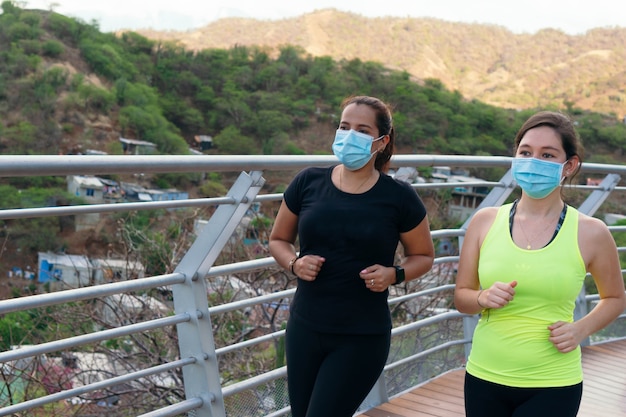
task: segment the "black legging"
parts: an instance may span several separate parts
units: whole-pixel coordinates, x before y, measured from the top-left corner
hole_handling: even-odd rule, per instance
[[[383,369],[389,352],[390,340],[390,333],[379,335],[354,335],[319,333],[297,324],[289,320],[286,331],[286,346],[288,385],[292,417],[352,417],[377,380]]]
[[[543,416],[556,417],[576,417],[582,396],[583,382],[572,386],[541,388],[520,388],[501,385],[482,380],[466,373],[464,391],[465,399],[466,417],[539,417]]]

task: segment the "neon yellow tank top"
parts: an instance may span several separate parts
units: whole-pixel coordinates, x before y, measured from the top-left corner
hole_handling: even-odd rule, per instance
[[[466,368],[468,373],[476,377],[499,384],[514,387],[552,387],[573,385],[582,381],[582,371],[580,347],[571,352],[564,354],[558,351],[550,341],[547,326],[557,321],[572,322],[575,302],[584,282],[586,270],[578,245],[578,211],[568,206],[563,224],[556,236],[546,247],[538,250],[526,250],[515,245],[509,231],[509,215],[512,204],[501,206],[481,247],[478,271],[481,287],[488,288],[496,281],[507,282],[517,280],[516,295],[508,305],[500,309],[484,310],[475,331],[471,351]]]

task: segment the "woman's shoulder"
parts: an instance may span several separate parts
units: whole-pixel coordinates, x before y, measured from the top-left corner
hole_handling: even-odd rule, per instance
[[[328,167],[324,167],[310,166],[312,167],[307,167],[301,170],[299,173],[300,174],[318,175],[322,174],[327,173],[334,168],[334,166]]]
[[[481,230],[485,232],[489,229],[494,222],[501,207],[485,207],[476,211],[470,220],[468,226],[468,230],[471,229],[475,231]]]
[[[578,215],[579,233],[585,234],[587,238],[599,237],[605,235],[610,234],[608,227],[603,221],[597,218],[588,215],[578,211]]]
[[[600,219],[578,212],[578,244],[583,257],[587,265],[595,259],[599,259],[603,262],[607,262],[607,254],[617,250],[615,241],[607,225]]]
[[[480,209],[476,211],[472,218],[472,221],[480,222],[489,221],[493,221],[503,206],[499,207],[495,206],[491,206],[489,207],[485,207]]]

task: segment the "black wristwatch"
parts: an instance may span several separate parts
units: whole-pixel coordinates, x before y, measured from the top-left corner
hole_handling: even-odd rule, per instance
[[[405,273],[404,269],[400,266],[395,265],[394,267],[396,271],[396,280],[394,284],[395,285],[401,284],[401,283],[405,281]]]

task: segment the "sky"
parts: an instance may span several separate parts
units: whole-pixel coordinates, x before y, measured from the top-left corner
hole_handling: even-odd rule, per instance
[[[453,22],[492,24],[503,26],[515,33],[533,33],[545,28],[559,29],[571,35],[584,34],[587,30],[600,27],[626,27],[626,4],[621,0],[398,0],[373,1],[359,0],[143,0],[23,0],[17,4],[24,8],[51,9],[64,15],[82,19],[87,22],[98,21],[101,31],[108,32],[123,29],[136,30],[150,28],[158,30],[191,30],[204,26],[213,21],[227,17],[244,17],[268,20],[276,20],[297,16],[317,10],[332,8],[369,17],[431,17]]]

